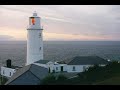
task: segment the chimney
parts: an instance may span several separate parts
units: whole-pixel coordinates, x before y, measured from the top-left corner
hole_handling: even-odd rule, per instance
[[[6,61],[6,66],[9,68],[11,68],[11,60],[9,59],[7,60]]]

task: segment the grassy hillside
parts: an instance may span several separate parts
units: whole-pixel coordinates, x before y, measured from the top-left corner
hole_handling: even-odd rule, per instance
[[[79,73],[79,77],[78,78],[84,79],[82,80],[86,83],[84,84],[90,84],[94,85],[94,83],[100,84],[99,83],[104,81],[105,82],[107,83],[105,84],[109,84],[109,81],[110,81],[110,84],[113,80],[113,84],[115,81],[116,83],[115,84],[118,82],[120,82],[120,79],[119,79],[116,81],[116,79],[114,78],[120,77],[120,63],[116,62],[112,62],[107,65],[103,67],[97,66],[97,65],[93,67],[91,67],[88,69],[89,70],[82,73]],[[111,82],[110,80],[112,80]]]
[[[96,85],[120,85],[120,77],[114,77],[109,79],[93,84]]]

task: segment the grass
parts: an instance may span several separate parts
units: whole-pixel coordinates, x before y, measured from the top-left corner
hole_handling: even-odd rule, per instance
[[[93,84],[96,85],[120,85],[120,77],[114,77],[109,79]]]
[[[4,85],[7,81],[8,79],[6,77],[2,77],[0,74],[0,85]]]

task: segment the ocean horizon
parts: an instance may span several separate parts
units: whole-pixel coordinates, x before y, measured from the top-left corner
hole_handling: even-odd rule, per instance
[[[59,61],[64,60],[68,60],[73,57],[78,56],[89,56],[94,55],[99,56],[105,59],[116,60],[120,60],[120,41],[44,41],[44,59],[46,60]],[[0,65],[5,65],[7,59],[11,59],[13,65],[23,66],[25,64],[26,60],[27,43],[27,41],[0,41]]]

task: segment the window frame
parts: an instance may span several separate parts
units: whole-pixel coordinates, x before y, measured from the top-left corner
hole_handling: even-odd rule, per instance
[[[3,69],[3,71],[3,76],[5,73]]]
[[[76,71],[76,67],[74,65],[72,68],[72,71]]]
[[[58,70],[58,67],[56,67],[56,70]]]
[[[38,49],[41,50],[41,47]]]
[[[40,34],[42,33],[39,33],[39,37],[40,39],[42,35]]]
[[[10,72],[9,76],[12,76],[12,73]]]

